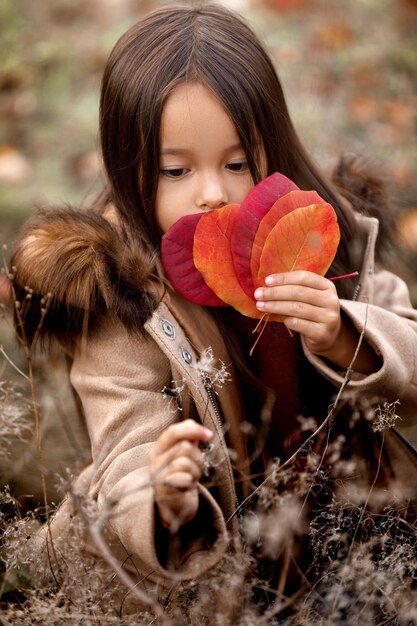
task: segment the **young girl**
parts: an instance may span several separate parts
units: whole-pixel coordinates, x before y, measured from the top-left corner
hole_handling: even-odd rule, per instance
[[[14,287],[23,303],[26,285],[33,290],[30,303],[20,308],[25,327],[18,326],[29,342],[40,335],[58,338],[72,357],[71,382],[81,399],[90,436],[93,462],[74,483],[73,493],[86,493],[97,502],[113,557],[129,572],[135,586],[130,594],[141,606],[157,601],[167,604],[177,583],[196,579],[220,561],[227,551],[240,552],[239,511],[266,475],[273,458],[285,462],[304,440],[299,415],[323,421],[348,372],[348,389],[362,397],[414,406],[417,399],[417,317],[402,281],[390,273],[373,269],[378,220],[356,214],[340,190],[311,162],[293,128],[274,67],[250,28],[238,17],[221,6],[169,7],[153,12],[126,32],[113,48],[103,76],[100,110],[100,129],[106,186],[90,211],[65,208],[37,213],[22,232],[13,256]],[[182,216],[214,210],[232,203],[241,203],[253,186],[276,171],[286,175],[302,189],[315,190],[336,210],[342,238],[328,277],[359,271],[359,278],[334,282],[306,270],[270,275],[254,294],[259,311],[283,316],[283,324],[269,322],[252,358],[248,356],[255,321],[230,308],[216,309],[194,305],[176,294],[166,279],[159,255],[162,235]],[[412,452],[390,430],[384,438],[392,476],[407,481],[416,466]],[[51,526],[54,537],[65,534],[73,501],[69,497]],[[280,591],[287,594],[292,578],[287,567],[285,579],[273,566],[271,580],[280,580]]]

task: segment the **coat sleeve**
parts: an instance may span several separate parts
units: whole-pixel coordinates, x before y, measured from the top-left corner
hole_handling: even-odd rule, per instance
[[[173,580],[193,578],[212,566],[223,556],[227,543],[226,525],[222,511],[209,489],[200,484],[200,508],[195,518],[181,528],[174,542],[169,541],[165,530],[159,525],[149,475],[148,454],[155,441],[168,426],[180,419],[180,413],[162,394],[163,385],[170,387],[172,375],[169,362],[151,338],[128,333],[120,323],[113,319],[105,322],[75,354],[71,374],[71,381],[82,401],[92,446],[93,468],[90,492],[97,501],[100,515],[108,516],[110,529],[132,557],[138,571],[149,579],[168,585]],[[171,553],[173,542],[177,553]]]
[[[341,300],[341,309],[344,315],[348,317],[360,334],[364,330],[363,338],[375,351],[381,359],[381,366],[379,370],[369,375],[355,373],[353,364],[353,376],[348,388],[374,398],[378,401],[383,400],[389,401],[400,400],[403,415],[416,413],[417,407],[417,311],[412,307],[407,286],[402,279],[387,271],[383,270],[374,274],[372,287],[373,295],[372,302]],[[345,372],[338,372],[322,359],[309,351],[303,342],[304,351],[309,361],[329,380],[337,386],[342,384]]]

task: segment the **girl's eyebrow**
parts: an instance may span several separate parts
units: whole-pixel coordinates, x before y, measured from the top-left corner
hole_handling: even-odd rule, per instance
[[[179,155],[185,155],[189,154],[193,151],[187,148],[173,147],[168,147],[166,148],[162,148],[160,152],[161,156],[174,155],[174,156]],[[235,152],[233,151],[241,150],[243,145],[239,142],[225,148],[223,153]]]
[[[168,148],[166,149],[162,149],[161,151],[161,155],[165,156],[166,155],[178,155],[190,153],[188,149],[176,148]]]

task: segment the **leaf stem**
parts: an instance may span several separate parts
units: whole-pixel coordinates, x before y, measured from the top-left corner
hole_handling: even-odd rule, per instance
[[[250,356],[252,356],[255,348],[263,333],[269,320],[269,318],[270,314],[266,313],[260,318],[260,319],[258,323],[252,333],[258,333],[258,336],[255,341],[249,353]]]
[[[333,281],[341,279],[348,278],[359,275],[359,272],[357,271],[350,273],[333,277],[328,277],[328,280]]]

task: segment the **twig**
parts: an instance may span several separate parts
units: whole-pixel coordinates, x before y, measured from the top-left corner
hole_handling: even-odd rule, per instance
[[[273,606],[265,612],[258,622],[256,626],[265,626],[271,624],[270,620],[284,611],[284,610],[293,605],[293,604],[299,597],[303,595],[305,591],[305,587],[301,586],[300,588],[296,590],[293,594],[285,599],[283,599],[279,602],[275,601]]]
[[[0,352],[9,363],[25,380],[29,382],[29,377],[21,370],[19,368],[10,358],[5,351],[3,346],[1,344],[0,346]]]
[[[256,339],[249,352],[249,356],[252,356],[255,348],[261,337],[266,328],[270,314],[263,314],[252,333],[258,333],[258,337]]]

